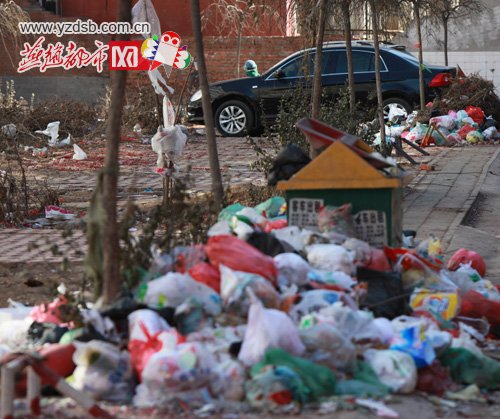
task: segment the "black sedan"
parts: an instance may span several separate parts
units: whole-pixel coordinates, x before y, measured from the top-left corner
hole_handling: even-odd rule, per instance
[[[277,117],[283,96],[299,85],[306,89],[311,89],[314,64],[315,48],[294,53],[272,67],[259,77],[249,77],[218,82],[210,85],[210,93],[216,126],[223,136],[243,136],[262,127],[262,117],[271,122]],[[385,112],[392,104],[410,113],[419,102],[419,91],[418,60],[403,47],[383,44],[380,49],[381,75]],[[347,57],[345,43],[341,42],[326,43],[323,49],[322,70],[322,85],[328,96],[334,98],[347,83]],[[354,41],[353,46],[353,58],[356,100],[366,103],[375,89],[375,57],[373,44],[363,41]],[[438,90],[449,85],[451,79],[456,73],[456,68],[426,65],[424,70],[426,101],[432,100]],[[191,98],[188,107],[188,121],[195,123],[203,123],[203,115],[201,103],[201,91],[197,91]]]

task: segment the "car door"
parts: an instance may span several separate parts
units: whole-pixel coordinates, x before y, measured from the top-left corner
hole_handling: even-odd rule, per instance
[[[353,48],[352,56],[354,75],[354,87],[356,100],[364,103],[369,99],[370,93],[375,92],[375,74],[374,65],[375,55],[373,51],[357,49]],[[348,83],[348,76],[347,53],[345,49],[334,49],[327,52],[330,56],[328,65],[323,76],[323,85],[329,98],[337,98],[342,88],[346,87]],[[386,72],[387,70],[382,59],[381,66],[382,72]]]
[[[273,119],[278,115],[280,107],[282,103],[286,106],[286,100],[291,94],[294,89],[300,88],[305,89],[305,93],[310,92],[311,86],[310,68],[313,62],[311,53],[307,53],[293,58],[271,72],[268,76],[263,78],[255,87],[257,99],[266,118]],[[278,71],[282,73],[280,77],[276,75]]]

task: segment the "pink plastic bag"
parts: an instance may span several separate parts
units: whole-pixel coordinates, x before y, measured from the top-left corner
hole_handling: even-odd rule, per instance
[[[212,265],[218,268],[221,263],[233,270],[257,274],[269,280],[275,285],[277,285],[277,269],[272,258],[264,254],[254,247],[236,237],[228,235],[217,235],[209,238],[207,245],[205,246],[205,250]]]

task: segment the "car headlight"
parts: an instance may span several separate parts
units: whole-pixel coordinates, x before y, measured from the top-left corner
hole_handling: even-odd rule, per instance
[[[190,102],[194,102],[200,100],[202,98],[202,94],[201,90],[202,89],[198,90],[191,96],[190,101]]]

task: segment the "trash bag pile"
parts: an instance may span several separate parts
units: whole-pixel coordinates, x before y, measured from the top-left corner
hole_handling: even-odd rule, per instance
[[[235,204],[223,209],[205,244],[174,248],[171,253],[157,256],[133,295],[125,295],[104,310],[76,306],[77,315],[68,320],[68,299],[63,289],[57,300],[35,307],[16,306],[0,310],[0,354],[5,356],[24,349],[39,350],[56,373],[97,400],[126,403],[142,408],[168,406],[174,399],[192,407],[218,403],[225,407],[237,404],[260,412],[298,412],[309,403],[324,407],[335,399],[397,418],[397,413],[383,403],[389,393],[408,394],[418,391],[452,400],[470,393],[478,398],[500,387],[500,362],[487,355],[500,337],[500,292],[485,276],[487,268],[482,257],[471,249],[461,249],[445,262],[438,237],[431,237],[418,243],[406,239],[406,247],[377,249],[349,235],[344,222],[338,224],[344,234],[331,234],[331,222],[327,232],[311,231],[287,225],[285,199],[274,197],[252,209]],[[17,393],[22,395],[26,378],[22,374],[18,376]]]
[[[400,137],[421,145],[426,146],[433,144],[440,146],[459,146],[479,144],[497,144],[500,140],[500,126],[492,116],[486,116],[481,108],[473,106],[469,106],[464,110],[455,111],[451,109],[447,114],[432,116],[426,124],[416,121],[417,112],[407,115],[405,111],[393,106],[389,112],[386,128],[386,135],[387,141],[394,141]],[[380,135],[378,133],[374,144],[380,144]]]

